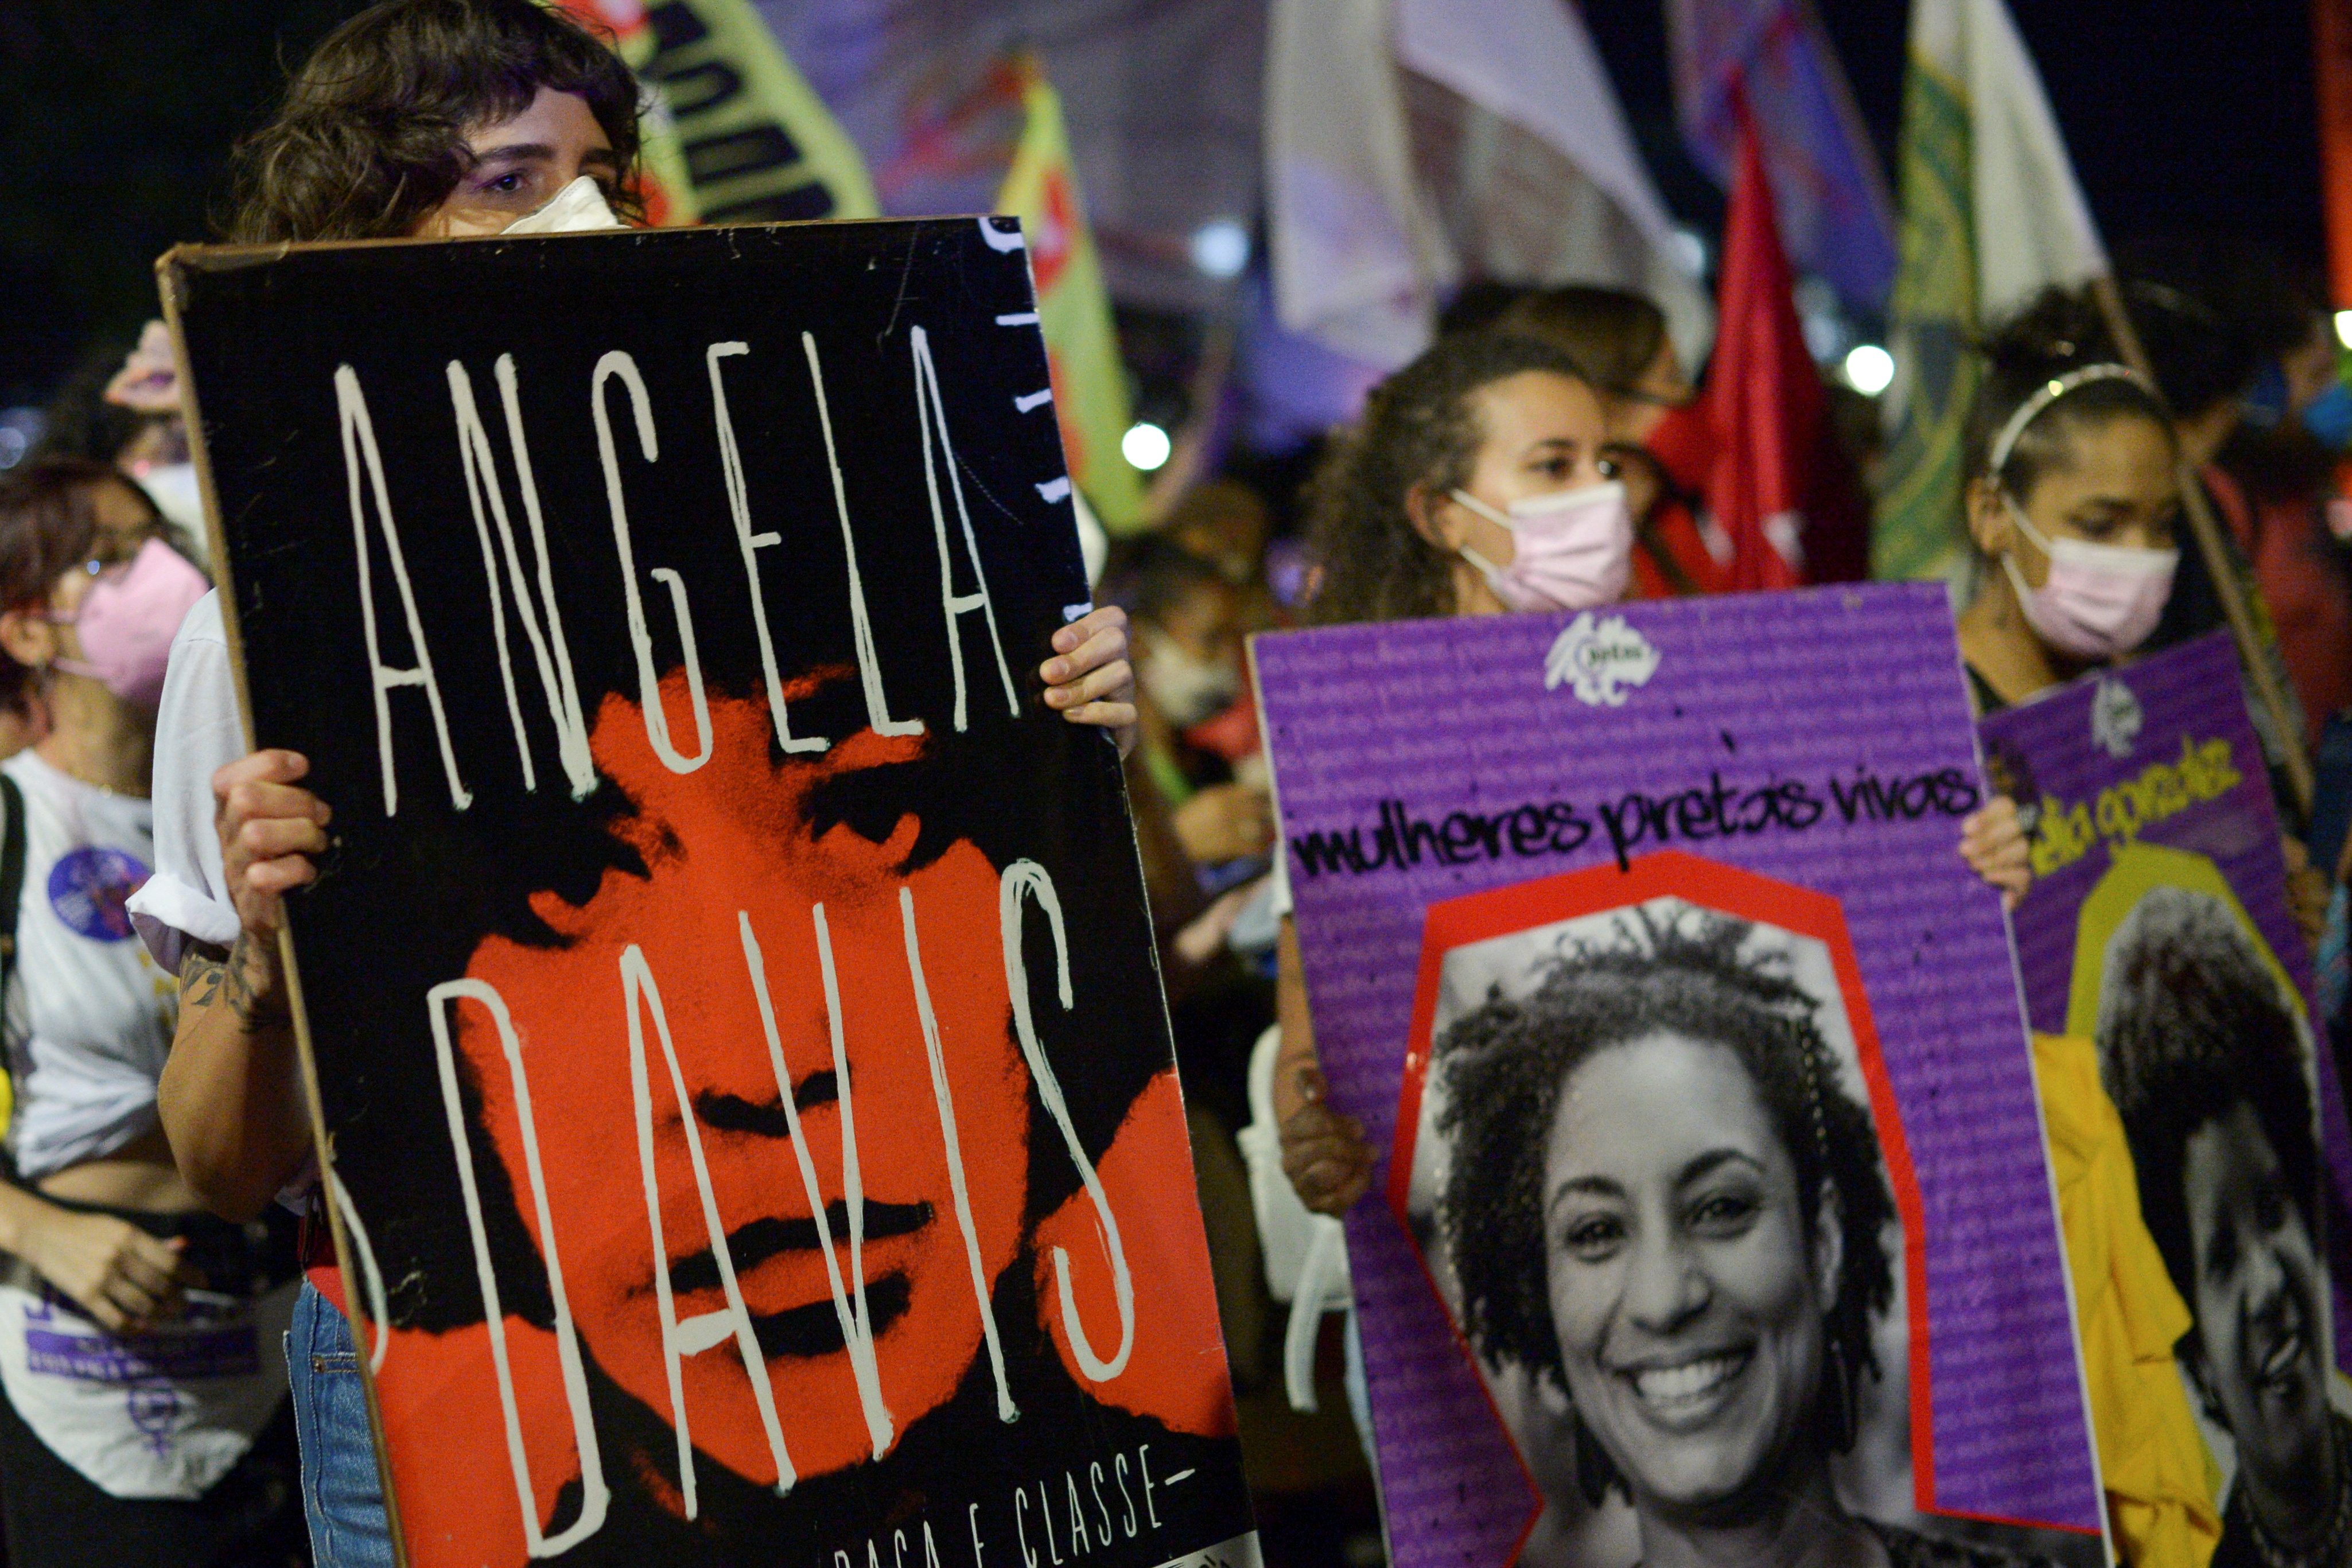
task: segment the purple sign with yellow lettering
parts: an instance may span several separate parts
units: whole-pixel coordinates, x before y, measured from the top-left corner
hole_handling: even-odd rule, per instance
[[[2217,1562],[2256,1561],[2256,1549],[2294,1533],[2332,1542],[2313,1560],[2342,1561],[2352,1507],[2352,1427],[2339,1412],[2351,1404],[2328,1329],[2352,1304],[2326,1233],[2352,1186],[2352,1152],[2334,1061],[2314,1047],[2309,948],[2290,911],[2281,831],[2228,634],[2219,632],[2169,652],[2085,677],[1981,723],[1989,773],[2029,816],[2035,883],[2014,915],[2020,966],[2031,1020],[2080,1062],[2070,1121],[2115,1126],[2133,1166],[2139,1215],[2110,1228],[2156,1261],[2138,1272],[2137,1312],[2172,1342],[2179,1387],[2159,1386],[2136,1402],[2134,1418],[2145,1423],[2166,1412],[2192,1451],[2201,1438],[2223,1537]],[[2254,1513],[2252,1495],[2303,1500],[2309,1530]]]
[[[1883,586],[1627,605],[1577,614],[1361,625],[1259,638],[1255,649],[1318,1051],[1337,1108],[1361,1119],[1381,1156],[1381,1192],[1348,1217],[1348,1239],[1392,1553],[1398,1568],[1622,1568],[1739,1537],[1759,1557],[1880,1549],[1893,1563],[2103,1562],[2100,1500],[2053,1200],[2000,902],[1958,856],[1959,823],[1986,796],[1943,590]]]

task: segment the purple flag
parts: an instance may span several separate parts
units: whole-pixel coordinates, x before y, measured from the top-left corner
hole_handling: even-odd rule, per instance
[[[1897,260],[1891,202],[1874,150],[1852,102],[1843,71],[1818,18],[1806,0],[1668,0],[1678,112],[1685,142],[1696,162],[1727,191],[1738,165],[1738,98],[1743,90],[1763,146],[1786,249],[1800,267],[1829,280],[1850,308],[1874,312],[1884,308]]]

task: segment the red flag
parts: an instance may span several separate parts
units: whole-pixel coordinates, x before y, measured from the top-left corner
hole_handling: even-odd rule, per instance
[[[2322,148],[2323,204],[2326,225],[2333,303],[2339,308],[2352,307],[2352,0],[2315,0],[2312,9],[2315,26],[2315,60]]]
[[[1792,297],[1790,268],[1779,239],[1770,190],[1753,129],[1742,120],[1738,171],[1727,221],[1720,277],[1718,337],[1704,397],[1717,437],[1717,451],[1706,489],[1709,508],[1734,547],[1728,585],[1735,591],[1766,590],[1857,575],[1847,561],[1845,533],[1866,527],[1858,509],[1838,504],[1841,492],[1853,492],[1853,476],[1829,424],[1826,392],[1804,338]]]

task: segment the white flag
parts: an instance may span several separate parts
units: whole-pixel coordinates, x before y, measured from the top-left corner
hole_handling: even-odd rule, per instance
[[[1897,371],[1883,404],[1888,444],[1879,469],[1872,573],[1883,579],[1950,577],[1968,557],[1960,528],[1967,418],[1983,372],[1972,344],[2051,284],[2072,287],[2109,268],[2034,68],[2000,0],[1914,0],[1900,158],[1902,197],[1898,267],[1887,323]]]
[[[1957,85],[1968,114],[1979,327],[1989,328],[2025,304],[2046,285],[2072,287],[2110,271],[2107,258],[2075,176],[2035,65],[2023,46],[2002,0],[1917,0],[1913,12],[1913,58]]]
[[[1417,191],[1389,37],[1390,0],[1274,0],[1269,7],[1265,125],[1271,271],[1277,317],[1283,327],[1369,364],[1391,369],[1411,360],[1430,339],[1435,293],[1455,278],[1454,262]]]
[[[1685,361],[1703,353],[1711,321],[1708,304],[1679,261],[1671,224],[1640,159],[1600,59],[1572,7],[1551,0],[1274,0],[1270,7],[1266,124],[1269,217],[1276,305],[1283,327],[1381,366],[1401,365],[1429,340],[1436,298],[1464,275],[1538,285],[1588,282],[1646,293],[1663,308]]]

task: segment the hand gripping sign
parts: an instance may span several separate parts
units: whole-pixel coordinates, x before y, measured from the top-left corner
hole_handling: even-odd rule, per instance
[[[325,1162],[400,1534],[411,1563],[752,1562],[850,1568],[1255,1562],[1181,1103],[1116,749],[1043,706],[1035,669],[1087,598],[1018,228],[969,219],[173,253],[166,284],[187,357],[253,742],[305,753],[337,841],[288,916]]]

